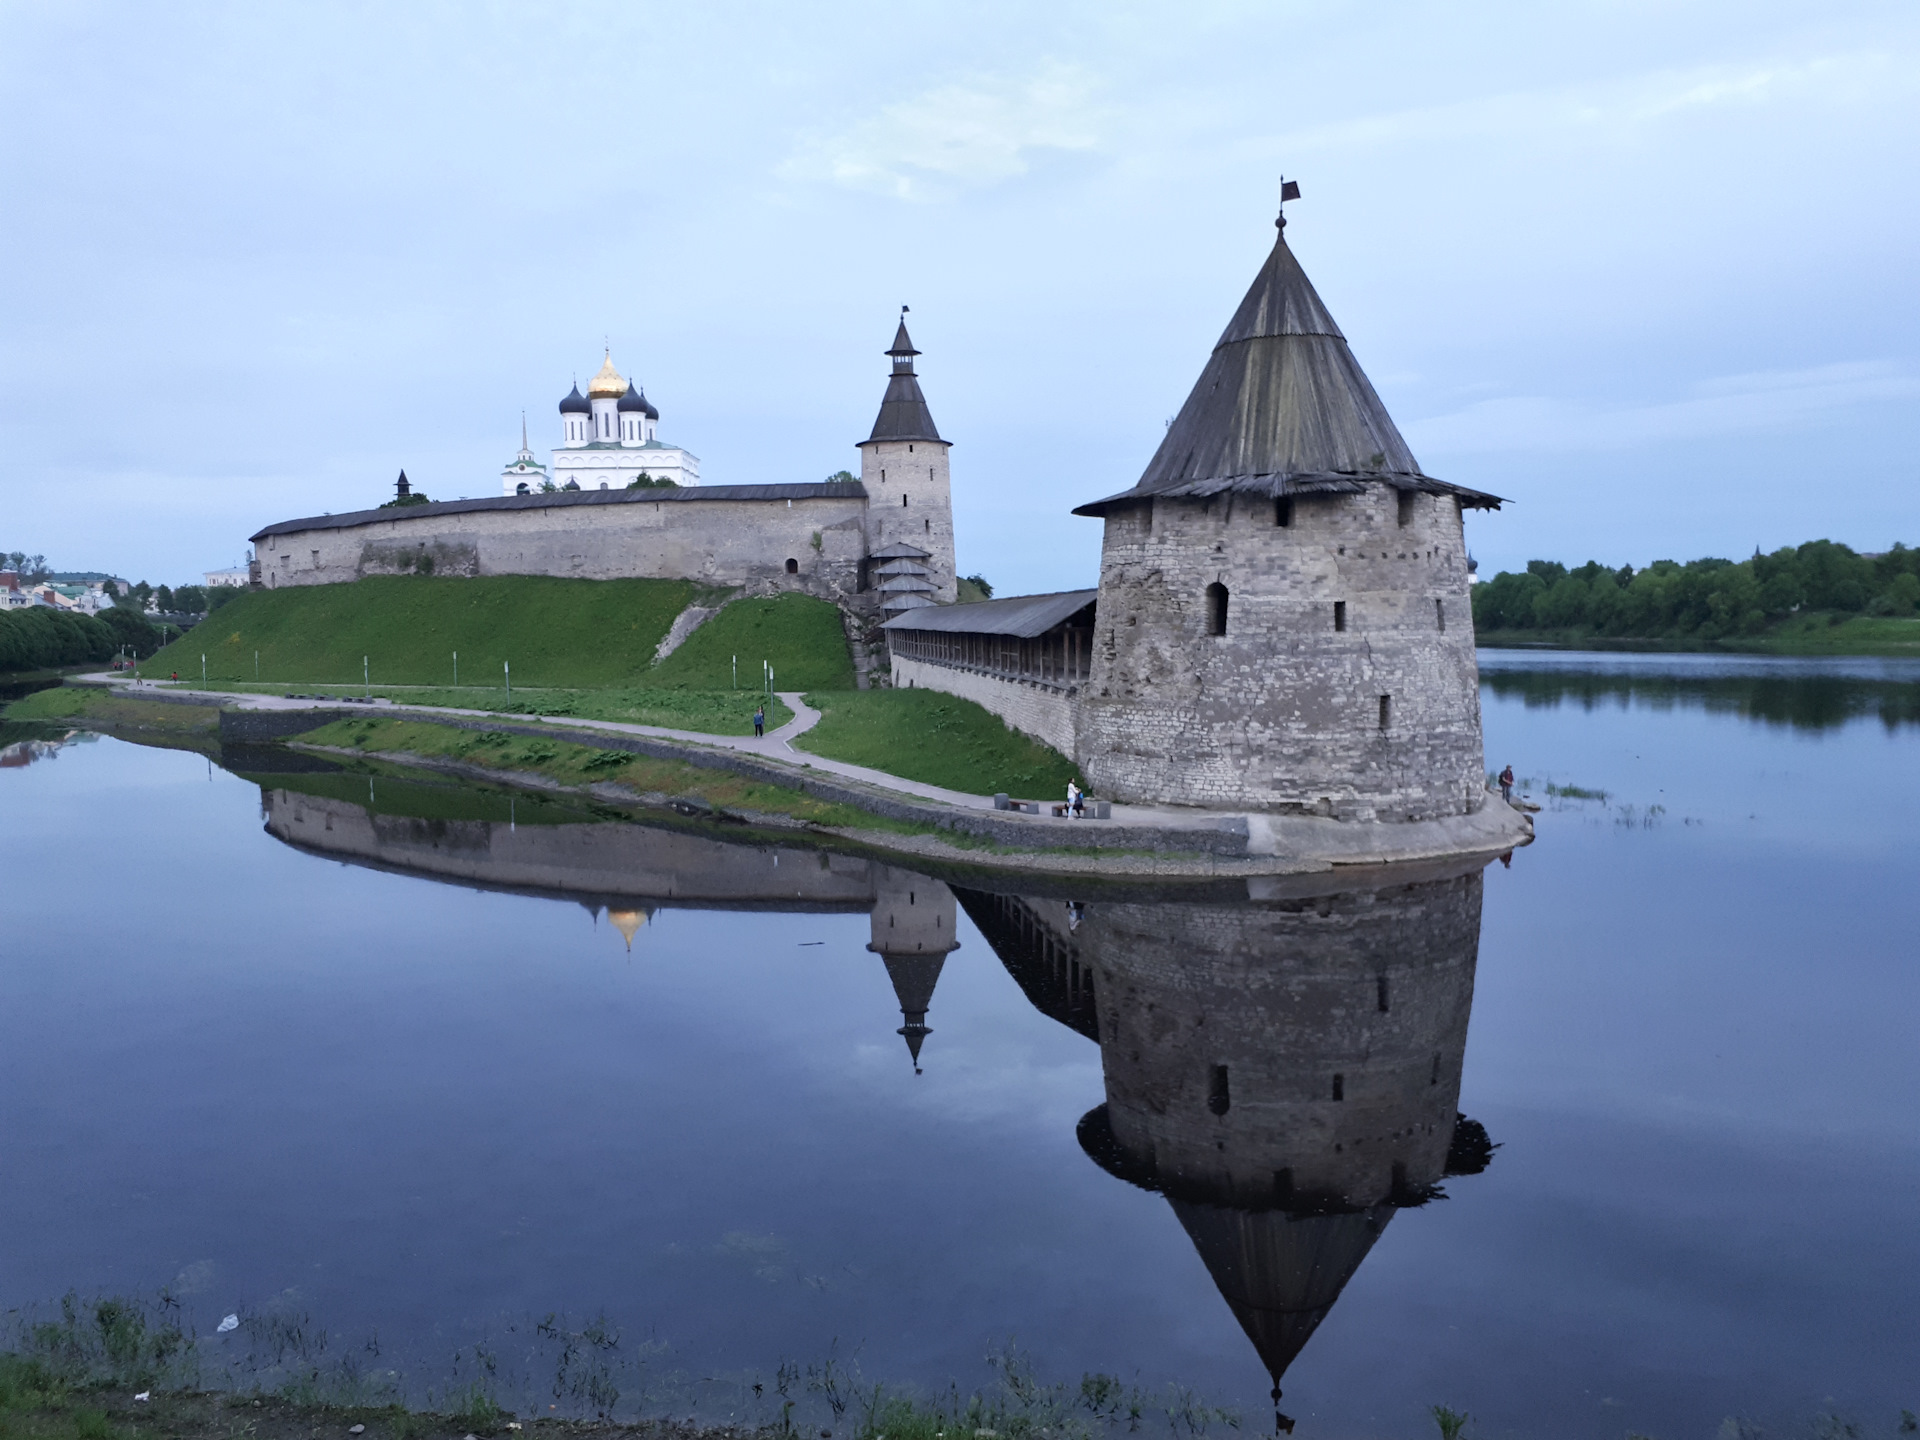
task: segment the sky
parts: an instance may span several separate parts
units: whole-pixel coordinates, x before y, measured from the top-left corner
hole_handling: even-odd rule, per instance
[[[542,459],[559,436],[558,400],[611,354],[661,410],[660,437],[699,455],[705,483],[810,481],[850,468],[881,400],[895,315],[907,303],[923,386],[951,453],[959,565],[1007,594],[1094,584],[1101,527],[1070,508],[1135,482],[1269,248],[1280,176],[1300,181],[1287,236],[1427,472],[1513,501],[1467,522],[1483,575],[1537,557],[1634,565],[1832,538],[1869,551],[1920,540],[1920,275],[1912,241],[1920,205],[1920,8],[1908,3],[1226,3],[532,4],[37,4],[0,0],[0,444],[0,549],[44,553],[53,565],[177,584],[244,559],[248,535],[275,520],[379,504],[401,468],[434,499],[496,494],[525,420]]]

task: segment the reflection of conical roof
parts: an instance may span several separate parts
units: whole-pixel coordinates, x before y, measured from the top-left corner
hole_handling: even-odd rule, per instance
[[[648,921],[647,911],[635,909],[610,909],[606,912],[610,922],[624,937],[629,953],[635,935]]]
[[[905,1038],[917,1070],[921,1047],[925,1037],[931,1032],[925,1021],[947,952],[920,954],[883,954],[883,960],[900,1006],[905,1023],[898,1032]]]
[[[1215,1282],[1276,1384],[1338,1298],[1395,1212],[1391,1204],[1349,1214],[1294,1216],[1282,1210],[1244,1211],[1172,1199],[1168,1200]]]

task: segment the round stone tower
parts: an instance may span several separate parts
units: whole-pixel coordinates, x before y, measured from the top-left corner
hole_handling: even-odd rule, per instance
[[[1092,677],[1082,693],[1076,758],[1095,792],[1121,800],[1390,821],[1424,820],[1476,811],[1486,798],[1463,510],[1499,507],[1500,499],[1425,476],[1287,244],[1282,233],[1140,481],[1131,489],[1075,510],[1105,520]]]

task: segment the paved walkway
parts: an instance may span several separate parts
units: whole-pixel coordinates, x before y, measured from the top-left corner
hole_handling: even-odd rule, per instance
[[[663,739],[693,747],[750,753],[778,765],[828,774],[886,791],[969,810],[992,810],[993,798],[943,788],[796,749],[792,742],[820,722],[821,712],[805,704],[799,692],[776,692],[793,713],[793,720],[764,737],[718,735],[634,723],[566,716],[544,716],[394,703],[391,708],[421,714],[552,726]],[[1218,829],[1224,822],[1247,821],[1251,856],[1283,854],[1302,849],[1333,854],[1352,850],[1351,858],[1366,858],[1391,831],[1410,841],[1426,827],[1418,825],[1377,827],[1342,825],[1329,820],[1115,803],[1111,807],[1111,823],[1172,829]],[[365,715],[390,709],[336,700],[295,699],[265,694],[195,690],[187,686],[135,680],[122,671],[73,678],[102,682],[131,691],[154,691],[246,710],[337,709],[344,714]],[[1454,848],[1489,849],[1482,833],[1505,808],[1489,806],[1480,818],[1428,822],[1442,832],[1473,831],[1473,842]],[[1048,810],[1038,816],[1008,811],[1006,820],[1051,828],[1066,823],[1105,825],[1106,821],[1057,821]],[[1049,805],[1062,797],[1016,797]],[[1317,838],[1302,847],[1301,838],[1310,830]],[[1328,840],[1339,837],[1329,851]]]

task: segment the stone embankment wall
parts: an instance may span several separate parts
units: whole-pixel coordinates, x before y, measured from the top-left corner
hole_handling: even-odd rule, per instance
[[[1461,512],[1452,497],[1400,493],[1379,483],[1361,494],[1298,498],[1284,509],[1271,500],[1234,494],[1204,500],[1164,499],[1114,512],[1106,518],[1092,677],[1080,696],[1077,756],[1095,792],[1119,799],[1397,822],[1472,814],[1485,798],[1477,678]],[[1225,590],[1225,633],[1212,633],[1209,588]]]
[[[857,593],[865,547],[865,499],[858,496],[800,494],[815,487],[787,487],[709,487],[671,499],[647,498],[646,492],[528,497],[468,510],[457,503],[362,513],[366,517],[330,517],[328,524],[255,537],[264,586],[340,583],[376,574],[427,573],[456,576],[530,574],[595,579],[640,577],[682,579],[767,593],[797,590],[837,601]],[[790,497],[728,499],[723,494],[733,488],[763,492],[791,489]]]
[[[1171,1193],[1216,1204],[1255,1207],[1372,1206],[1441,1180],[1454,1127],[1474,983],[1483,877],[1478,872],[1394,889],[1266,905],[1103,903],[1089,906],[1076,938],[1081,960],[1092,965],[1112,1137],[1135,1163],[1154,1170]]]
[[[1006,721],[1011,727],[1050,746],[1069,757],[1075,755],[1075,700],[1069,692],[1036,682],[1012,680],[942,664],[934,664],[896,656],[891,661],[893,686],[932,689],[973,701]]]

